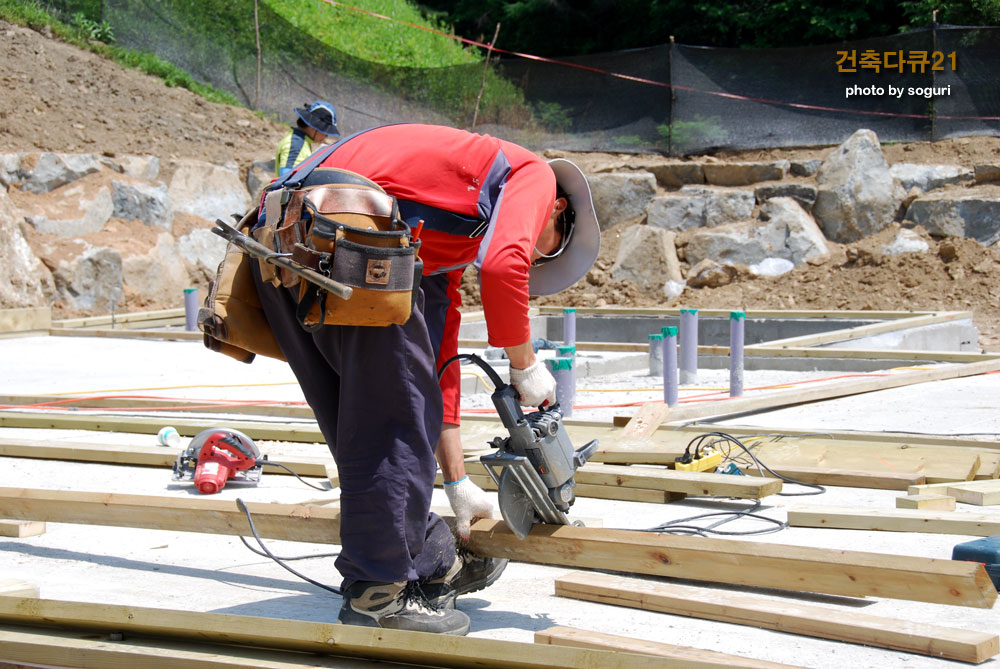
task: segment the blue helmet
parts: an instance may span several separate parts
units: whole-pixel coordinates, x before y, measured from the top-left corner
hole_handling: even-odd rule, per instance
[[[321,133],[327,135],[339,136],[339,131],[337,127],[337,114],[335,109],[331,103],[319,100],[303,108],[294,108],[295,112],[301,120],[309,126]]]

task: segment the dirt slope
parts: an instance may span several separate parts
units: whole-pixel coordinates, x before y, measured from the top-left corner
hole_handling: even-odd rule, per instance
[[[25,28],[0,23],[0,153],[42,151],[156,155],[165,163],[169,158],[190,157],[221,163],[235,159],[244,170],[251,161],[268,159],[285,128],[245,110],[209,103],[185,90],[165,87],[160,80],[129,70]],[[643,295],[631,284],[610,281],[607,274],[617,251],[617,230],[606,231],[602,256],[588,278],[562,295],[535,300],[537,304],[657,306],[734,309],[901,310],[972,310],[981,333],[980,347],[1000,352],[1000,252],[965,239],[936,240],[926,237],[931,247],[928,252],[886,257],[877,252],[893,237],[894,231],[848,246],[837,246],[832,258],[820,265],[804,265],[778,278],[754,278],[743,272],[731,285],[686,291],[681,297],[667,302],[657,295]],[[889,161],[966,165],[1000,162],[1000,141],[996,138],[966,138],[941,142],[886,145],[884,150]],[[748,151],[716,157],[745,160],[823,157],[829,148]],[[478,301],[473,281],[466,281],[468,306]]]

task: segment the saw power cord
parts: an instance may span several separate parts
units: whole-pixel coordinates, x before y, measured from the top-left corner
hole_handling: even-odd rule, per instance
[[[778,532],[788,527],[787,522],[771,518],[755,512],[761,507],[761,501],[756,499],[749,508],[736,511],[711,512],[674,520],[666,522],[652,528],[633,530],[642,532],[671,534],[694,535],[705,537],[714,535],[727,536],[746,536],[768,534]],[[728,531],[717,529],[721,525],[743,519],[751,519],[767,523],[771,526],[755,530]],[[721,515],[721,519],[707,526],[691,524],[692,522]]]
[[[262,459],[257,461],[263,465],[268,465],[281,468],[287,471],[304,484],[315,489],[326,492],[327,488],[315,485],[305,480],[288,466],[281,463],[269,461],[270,460]]]
[[[753,462],[763,478],[765,472],[785,482],[813,489],[809,491],[797,492],[784,492],[776,493],[780,496],[798,496],[817,495],[825,492],[826,488],[822,485],[803,482],[778,474],[758,459],[751,449],[735,436],[722,432],[709,432],[695,437],[688,443],[684,453],[685,457],[696,459],[700,457],[701,449],[710,447],[719,450],[723,450],[724,460],[736,461],[736,458],[732,456],[732,449],[734,445],[739,447]],[[694,445],[694,453],[690,452]]]
[[[306,559],[313,557],[327,557],[338,554],[322,554],[310,556],[304,556],[292,558],[282,558],[274,555],[262,541],[256,529],[250,512],[246,505],[241,498],[236,498],[236,504],[245,514],[252,534],[263,552],[261,553],[252,548],[244,538],[240,537],[248,548],[255,553],[263,555],[270,558],[279,565],[294,575],[311,584],[322,589],[338,595],[342,596],[342,590],[338,587],[325,585],[299,572],[285,564],[286,560]]]

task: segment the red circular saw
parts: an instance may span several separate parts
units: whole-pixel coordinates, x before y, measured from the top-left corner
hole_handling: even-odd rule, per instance
[[[192,480],[199,491],[205,494],[213,494],[219,492],[231,478],[234,482],[249,483],[257,483],[260,479],[262,468],[260,450],[250,438],[238,431],[226,428],[210,428],[201,432],[193,438],[186,450],[180,453],[174,467],[173,480]]]

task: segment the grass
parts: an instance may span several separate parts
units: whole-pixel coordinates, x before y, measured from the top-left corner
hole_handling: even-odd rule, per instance
[[[131,50],[108,44],[92,38],[94,25],[80,20],[77,25],[66,24],[54,16],[36,0],[0,0],[0,19],[39,31],[48,28],[57,39],[105,57],[125,67],[142,71],[147,74],[161,78],[167,86],[177,86],[185,88],[213,102],[241,106],[238,100],[232,95],[196,81],[189,74],[151,53]]]

